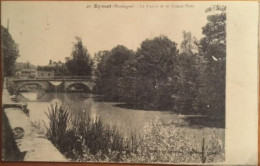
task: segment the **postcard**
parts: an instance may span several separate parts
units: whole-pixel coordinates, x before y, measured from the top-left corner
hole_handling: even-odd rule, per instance
[[[174,164],[257,165],[258,114],[258,1],[51,1],[1,1],[1,21],[2,89],[2,157],[2,161],[77,162],[155,164]]]

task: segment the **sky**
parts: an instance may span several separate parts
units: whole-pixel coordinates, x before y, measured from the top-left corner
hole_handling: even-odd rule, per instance
[[[160,35],[165,35],[180,45],[183,38],[182,32],[186,31],[190,32],[198,39],[202,37],[202,27],[207,23],[205,9],[210,7],[209,3],[197,2],[130,2],[113,2],[109,1],[105,2],[84,2],[80,1],[76,2],[63,1],[63,2],[56,1],[52,2],[42,1],[35,2],[31,1],[17,2],[19,1],[3,1],[1,7],[1,25],[6,26],[9,18],[9,31],[15,41],[19,46],[20,57],[16,60],[19,62],[24,62],[28,61],[35,65],[48,65],[50,58],[54,61],[65,61],[65,57],[69,57],[72,51],[76,36],[80,37],[91,56],[100,51],[105,50],[109,50],[118,45],[123,45],[135,51],[145,39],[152,39]],[[95,8],[95,5],[107,5],[107,7],[111,4],[111,8]],[[121,6],[130,6],[128,9]]]

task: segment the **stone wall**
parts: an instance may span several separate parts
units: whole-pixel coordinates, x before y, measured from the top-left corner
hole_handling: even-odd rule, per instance
[[[10,100],[10,97],[6,89],[4,88],[2,93],[4,97],[2,98],[3,106],[3,113],[2,111],[3,118],[2,143],[2,160],[7,161],[43,161],[64,162],[68,161],[49,140],[45,137],[44,133],[41,133],[37,127],[33,124],[28,115],[28,112],[24,112],[24,108],[22,104],[16,103]],[[32,111],[37,111],[35,110],[29,110]]]

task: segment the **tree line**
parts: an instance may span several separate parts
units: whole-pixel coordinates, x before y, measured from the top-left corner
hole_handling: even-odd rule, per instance
[[[136,51],[129,49],[123,45],[119,45],[110,50],[100,51],[94,55],[93,60],[79,37],[76,37],[71,56],[66,58],[65,66],[57,70],[61,73],[66,75],[87,76],[93,75],[96,76],[96,85],[93,92],[102,96],[105,101],[116,101],[123,102],[134,108],[151,109],[176,110],[183,113],[201,113],[224,118],[225,112],[225,85],[226,63],[226,7],[217,5],[207,9],[208,16],[207,18],[208,22],[202,29],[203,37],[199,40],[195,39],[190,32],[183,32],[183,40],[178,50],[177,44],[166,36],[162,35],[154,38],[144,40]],[[6,29],[1,26],[2,36],[3,60],[9,64],[9,59],[13,59],[10,63],[13,63],[19,54],[17,47],[13,40],[5,39],[11,36],[6,34]],[[13,65],[3,65],[5,75],[11,75],[11,69],[5,69]],[[5,47],[9,47],[7,52]]]
[[[225,117],[225,84],[226,62],[226,6],[214,6],[205,10],[209,14],[207,18],[208,22],[202,29],[204,37],[197,41],[189,32],[183,32],[183,40],[179,50],[177,44],[166,36],[161,36],[144,40],[135,52],[121,45],[115,47],[109,51],[102,51],[97,53],[94,58],[96,66],[95,70],[96,82],[95,92],[103,96],[104,100],[124,102],[135,108],[148,109],[161,109],[165,110],[169,109],[184,113],[201,113],[221,118]]]

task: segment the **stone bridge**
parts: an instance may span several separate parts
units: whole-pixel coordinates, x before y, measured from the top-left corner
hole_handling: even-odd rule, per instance
[[[46,91],[55,91],[64,92],[68,91],[72,87],[79,86],[84,87],[84,90],[91,92],[95,84],[94,77],[77,77],[71,76],[63,77],[59,77],[55,76],[57,77],[38,78],[30,79],[23,79],[15,78],[13,79],[15,92],[18,92],[27,87],[31,85],[36,85],[40,87]]]

